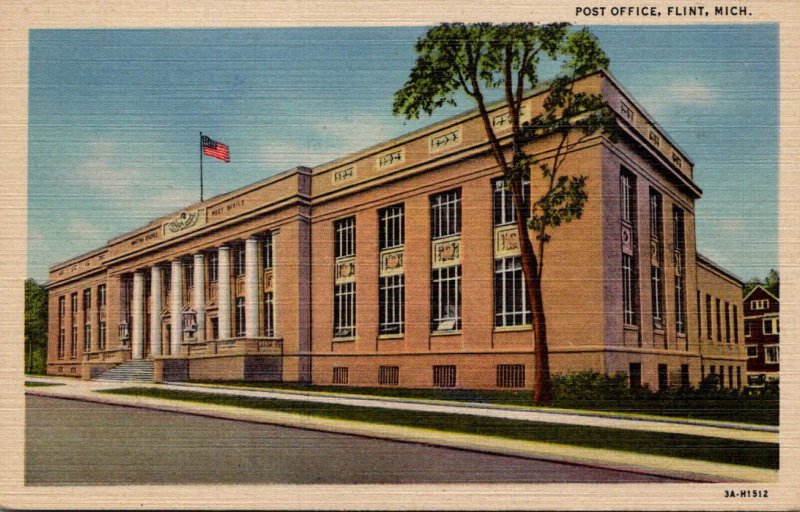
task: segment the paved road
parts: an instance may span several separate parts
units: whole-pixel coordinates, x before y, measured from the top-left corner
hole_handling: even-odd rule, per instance
[[[294,483],[298,484],[532,482],[667,482],[668,478],[591,467],[480,453],[408,443],[201,417],[175,413],[40,397],[28,396],[26,400],[26,485],[116,485],[129,483],[144,484],[243,484]]]

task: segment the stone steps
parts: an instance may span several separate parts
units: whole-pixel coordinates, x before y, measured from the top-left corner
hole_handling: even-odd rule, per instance
[[[141,382],[153,382],[153,362],[144,360],[132,360],[114,367],[102,374],[94,380],[103,381],[117,381],[124,382],[128,381]]]

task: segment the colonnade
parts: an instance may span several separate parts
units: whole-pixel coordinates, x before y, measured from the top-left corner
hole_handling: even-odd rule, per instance
[[[162,323],[163,263],[158,263],[148,268],[135,271],[133,275],[131,310],[131,346],[133,359],[142,359],[144,355],[145,333],[145,275],[149,272],[151,285],[150,296],[150,344],[152,356],[161,356]],[[244,306],[245,310],[244,337],[257,337],[259,333],[259,310],[261,294],[259,288],[259,239],[253,237],[246,239],[244,246]],[[169,297],[170,327],[169,349],[171,355],[179,355],[181,344],[184,340],[183,324],[184,296],[184,255],[170,260],[170,293]],[[231,246],[217,247],[217,315],[219,326],[219,339],[231,339],[232,309]],[[196,313],[196,330],[193,342],[206,342],[206,256],[209,251],[193,253],[193,284],[190,304]]]

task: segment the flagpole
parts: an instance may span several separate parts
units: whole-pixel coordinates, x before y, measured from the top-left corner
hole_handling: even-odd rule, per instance
[[[203,202],[203,156],[202,135],[202,131],[200,131],[200,201]]]

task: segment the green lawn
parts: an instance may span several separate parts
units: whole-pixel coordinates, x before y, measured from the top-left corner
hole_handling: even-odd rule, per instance
[[[39,387],[54,386],[58,386],[65,385],[62,383],[51,383],[43,382],[29,381],[25,381],[25,386],[28,387]]]
[[[779,425],[779,400],[755,397],[709,397],[689,399],[672,397],[662,398],[653,396],[637,399],[599,400],[557,399],[552,407],[558,408],[653,415],[660,416],[774,425]],[[369,388],[342,386],[325,386],[290,383],[272,383],[236,381],[202,381],[202,383],[252,388],[297,391],[345,393],[351,394],[416,399],[484,403],[519,406],[532,406],[532,391],[511,391],[444,389]]]
[[[693,459],[773,469],[778,469],[778,445],[769,443],[745,442],[696,436],[534,422],[481,417],[468,415],[395,410],[334,404],[311,403],[303,401],[244,397],[150,388],[123,388],[103,392],[115,394],[141,396],[267,410],[321,417],[427,429],[531,441],[535,441]]]

